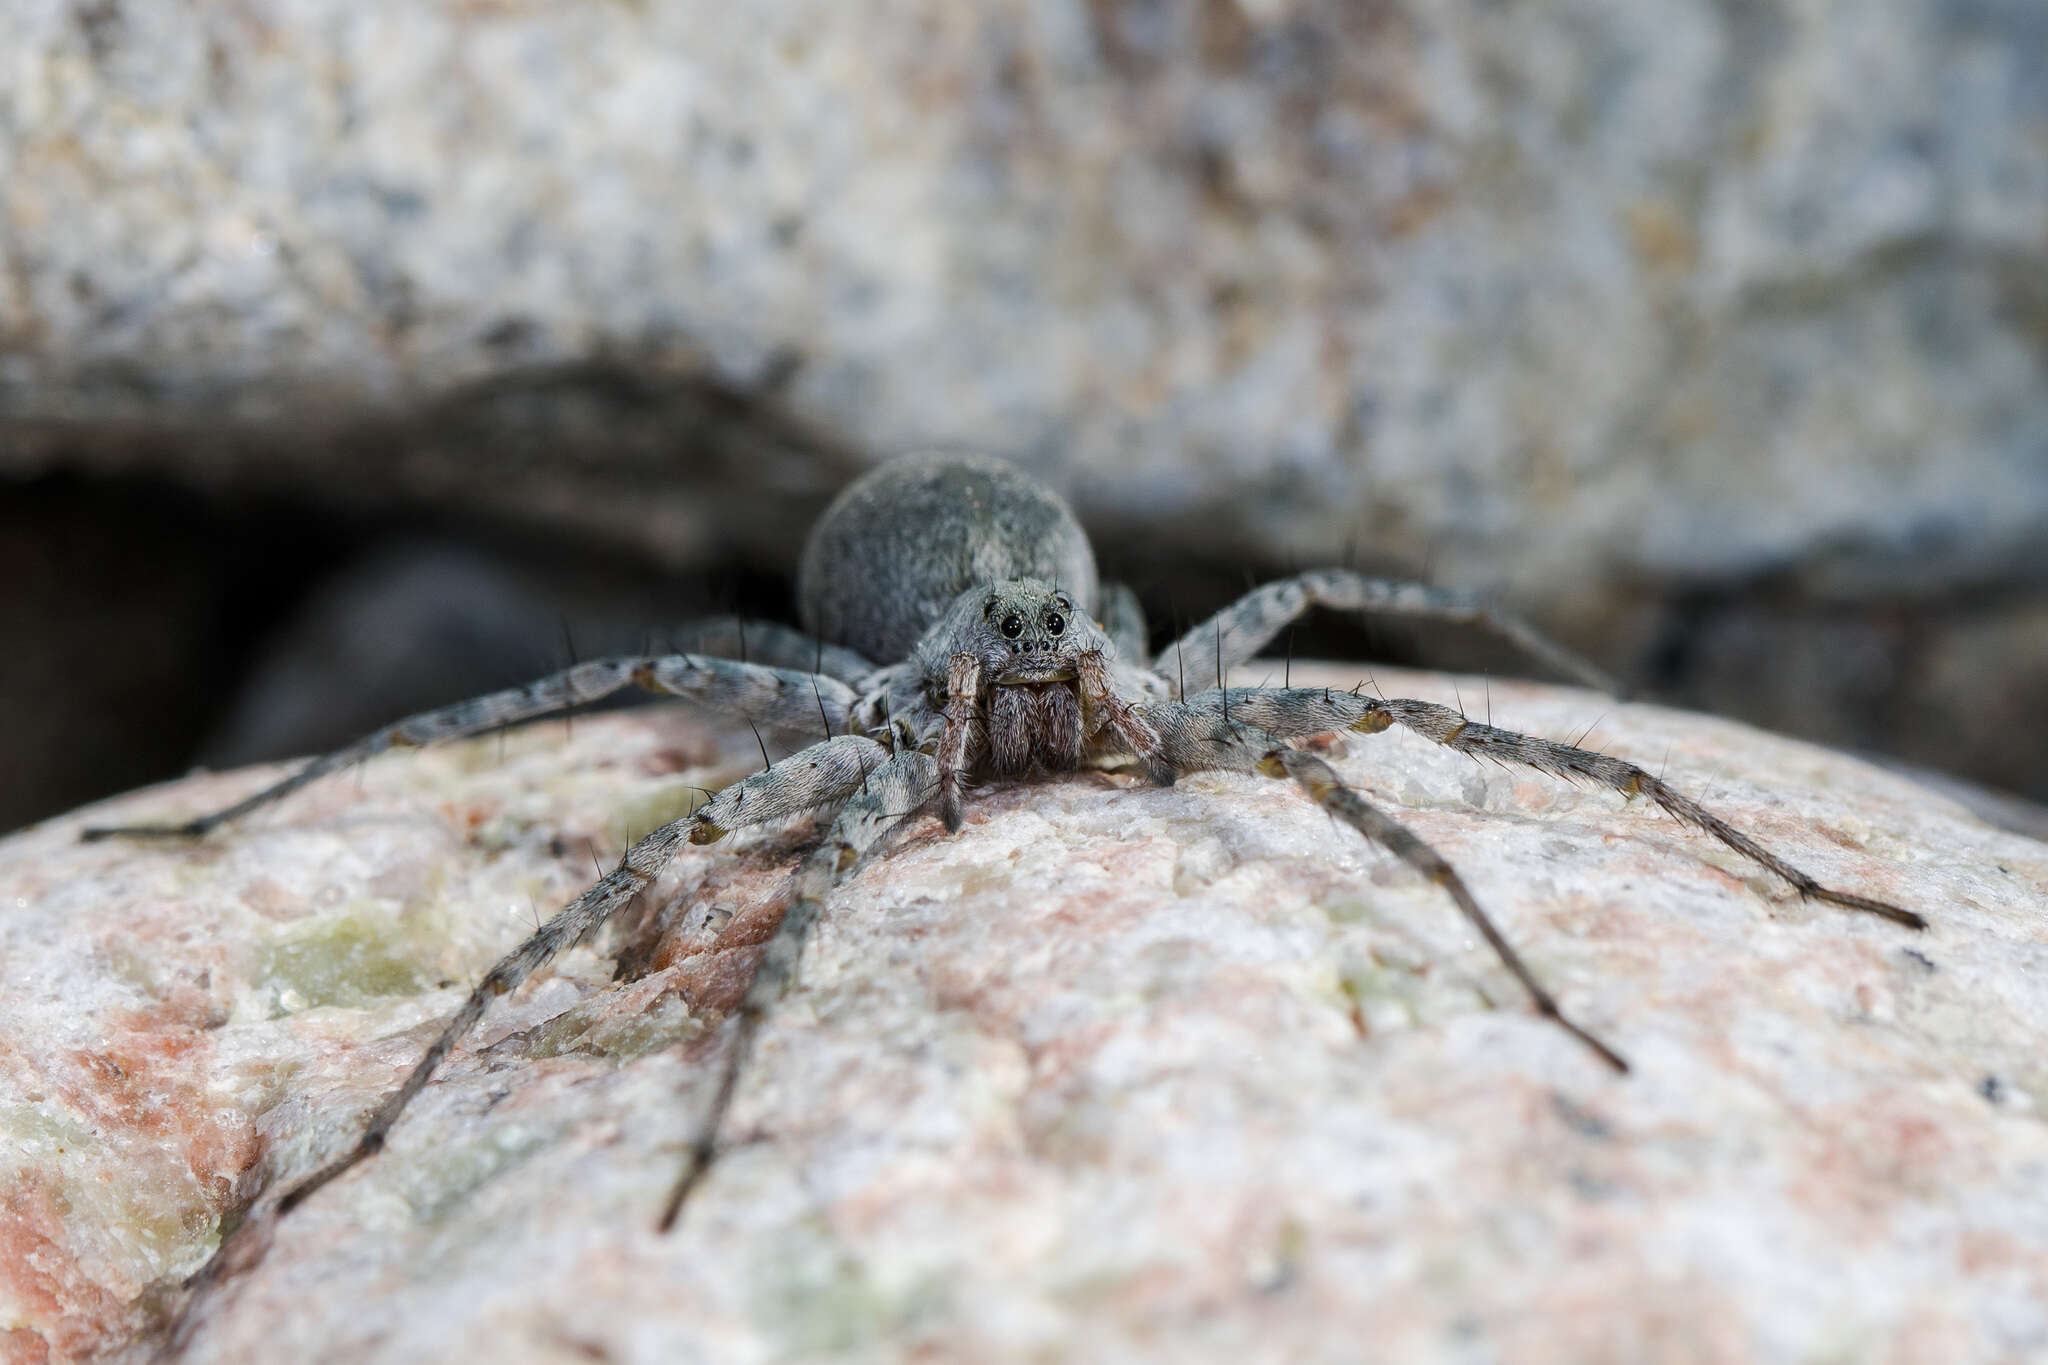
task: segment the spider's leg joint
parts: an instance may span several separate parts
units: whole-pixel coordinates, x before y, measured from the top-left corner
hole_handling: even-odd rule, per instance
[[[1393,716],[1384,706],[1372,705],[1354,722],[1347,727],[1350,731],[1368,734],[1380,733],[1390,728],[1393,723]]]

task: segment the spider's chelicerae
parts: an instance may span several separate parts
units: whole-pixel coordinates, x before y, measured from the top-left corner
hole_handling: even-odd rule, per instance
[[[487,1005],[629,904],[687,844],[712,844],[737,829],[809,815],[832,819],[828,835],[802,862],[793,899],[763,954],[722,1050],[720,1079],[661,1220],[669,1227],[712,1162],[722,1122],[762,1018],[791,979],[806,935],[831,890],[912,816],[934,805],[949,830],[959,829],[964,795],[977,782],[1091,767],[1136,766],[1162,785],[1189,771],[1224,768],[1288,780],[1341,823],[1386,848],[1446,891],[1546,1015],[1617,1072],[1629,1069],[1618,1052],[1566,1017],[1438,852],[1353,791],[1323,760],[1293,742],[1334,732],[1378,733],[1398,724],[1448,748],[1645,797],[1816,899],[1923,929],[1921,916],[1876,899],[1825,887],[1642,768],[1599,753],[1478,723],[1443,705],[1316,688],[1182,688],[1186,662],[1221,679],[1311,606],[1479,623],[1577,680],[1612,691],[1600,672],[1517,621],[1453,592],[1327,568],[1259,587],[1149,660],[1143,618],[1129,589],[1098,582],[1091,545],[1067,506],[1050,490],[995,460],[932,456],[894,461],[845,490],[812,531],[799,566],[801,630],[753,624],[747,661],[686,652],[590,661],[532,683],[399,721],[231,806],[185,823],[87,830],[86,836],[198,837],[342,767],[393,747],[424,745],[566,710],[635,686],[789,731],[822,725],[830,736],[719,791],[692,813],[634,842],[616,867],[491,968],[402,1084],[380,1104],[354,1148],[287,1191],[278,1207],[286,1211],[372,1153]]]

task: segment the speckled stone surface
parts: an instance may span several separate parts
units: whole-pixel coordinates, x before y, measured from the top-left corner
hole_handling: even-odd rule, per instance
[[[799,526],[851,477],[881,457],[942,443],[1016,457],[1069,493],[1089,527],[1164,585],[1192,563],[1234,585],[1238,566],[1362,562],[1492,592],[1639,685],[1843,747],[1885,751],[2048,801],[2048,742],[2032,711],[2048,670],[2048,13],[2037,0],[1554,0],[981,0],[638,0],[634,3],[18,0],[0,7],[0,477],[110,468],[370,515],[449,513],[550,541],[594,541],[675,570],[792,568]]]
[[[1616,581],[1696,582],[1789,567],[1826,592],[1926,591],[2010,576],[2048,528],[2042,279],[2048,272],[2048,29],[2036,0],[1499,4],[1261,0],[1190,5],[1054,0],[592,4],[266,0],[193,8],[134,0],[20,0],[0,10],[0,463],[15,470],[48,458],[173,463],[211,479],[242,473],[528,513],[613,535],[680,562],[752,533],[700,501],[725,481],[763,492],[836,486],[852,463],[942,441],[1019,456],[1072,489],[1092,524],[1173,525],[1278,559],[1336,557],[1348,542],[1464,580],[1509,585],[1594,621]],[[815,442],[714,460],[719,415],[684,400],[700,384],[787,415]],[[399,423],[352,441],[323,436],[384,417]]]
[[[1166,791],[1091,775],[982,792],[957,838],[928,818],[836,895],[738,1096],[725,1154],[673,1237],[650,1228],[709,1076],[705,1022],[731,1002],[782,901],[803,828],[685,854],[643,907],[668,929],[641,978],[614,983],[610,939],[579,950],[497,1008],[400,1124],[387,1151],[279,1222],[259,1217],[232,1243],[233,1270],[195,1301],[176,1287],[212,1255],[222,1222],[338,1150],[492,958],[590,877],[590,863],[754,762],[751,745],[667,710],[594,718],[377,762],[194,849],[75,843],[84,815],[47,822],[0,845],[0,1361],[145,1359],[179,1312],[187,1361],[1356,1361],[1807,1362],[2024,1361],[2048,1348],[2048,845],[1991,829],[1897,776],[1732,723],[1532,685],[1461,681],[1463,700],[1502,723],[1591,742],[1645,763],[1823,879],[1925,912],[1924,935],[1802,904],[1722,848],[1614,795],[1476,765],[1410,736],[1353,737],[1339,770],[1450,856],[1569,1009],[1631,1056],[1636,1073],[1616,1079],[1541,1019],[1436,891],[1269,779],[1197,775]],[[261,783],[248,771],[196,778],[97,807],[93,820],[192,812]],[[1451,700],[1452,679],[1380,671],[1389,692]]]

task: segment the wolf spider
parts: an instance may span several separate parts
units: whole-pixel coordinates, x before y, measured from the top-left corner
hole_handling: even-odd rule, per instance
[[[1546,1016],[1617,1073],[1629,1070],[1621,1054],[1564,1014],[1440,854],[1365,800],[1319,756],[1290,742],[1339,731],[1371,735],[1398,725],[1456,751],[1598,784],[1649,800],[1788,882],[1803,896],[1924,929],[1922,916],[1879,900],[1826,887],[1642,768],[1596,752],[1479,723],[1444,705],[1319,688],[1223,687],[1221,679],[1311,606],[1479,624],[1577,681],[1612,692],[1601,672],[1514,619],[1458,593],[1325,568],[1261,586],[1189,632],[1149,665],[1143,616],[1127,587],[1098,583],[1092,548],[1070,510],[1048,489],[994,459],[936,456],[893,461],[845,490],[809,535],[798,574],[802,629],[753,625],[751,661],[680,652],[589,661],[532,683],[401,720],[224,809],[182,823],[89,829],[84,836],[197,838],[338,769],[392,748],[424,745],[564,711],[635,686],[789,731],[821,722],[828,737],[717,792],[693,812],[632,843],[617,866],[490,968],[401,1085],[378,1106],[354,1147],[291,1187],[278,1204],[286,1212],[381,1147],[392,1127],[489,1004],[628,905],[687,844],[712,844],[739,829],[811,815],[832,817],[828,835],[800,864],[793,900],[764,950],[720,1056],[718,1082],[659,1223],[668,1229],[710,1167],[734,1089],[762,1020],[794,975],[802,945],[828,894],[910,817],[934,805],[949,832],[958,830],[968,789],[982,780],[1133,764],[1161,786],[1187,772],[1217,768],[1291,780],[1316,804],[1444,889]],[[1186,658],[1215,671],[1219,686],[1188,694],[1179,679]]]

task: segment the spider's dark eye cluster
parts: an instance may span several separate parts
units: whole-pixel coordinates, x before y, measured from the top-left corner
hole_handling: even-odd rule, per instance
[[[1021,617],[1013,613],[1005,617],[1000,627],[1003,635],[1011,639],[1017,638],[1023,630],[1023,623]]]

